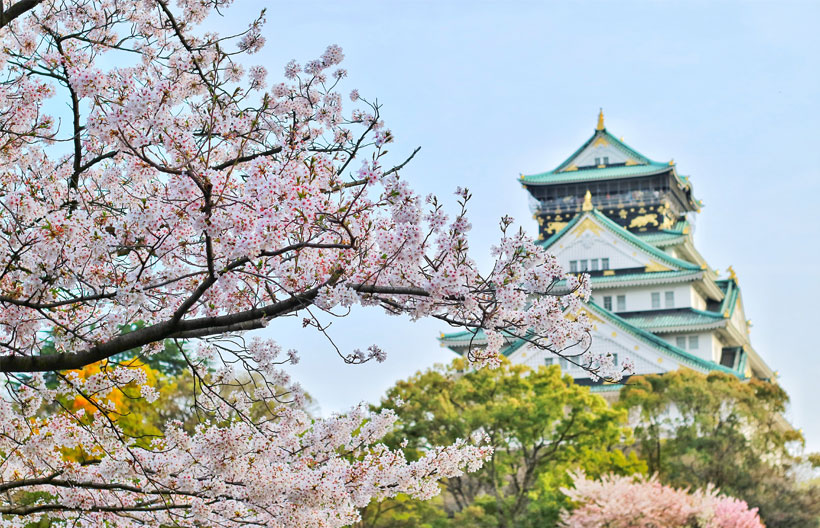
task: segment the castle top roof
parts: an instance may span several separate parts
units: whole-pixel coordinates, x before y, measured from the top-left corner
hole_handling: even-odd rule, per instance
[[[665,162],[657,162],[642,154],[605,129],[602,112],[598,120],[598,125],[590,138],[556,168],[550,171],[529,175],[521,175],[520,180],[525,185],[546,185],[584,181],[628,178],[652,175],[670,171],[675,175],[682,187],[689,188],[688,179],[678,175],[673,161]]]

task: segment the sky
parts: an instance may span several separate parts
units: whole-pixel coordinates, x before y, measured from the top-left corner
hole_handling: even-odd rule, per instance
[[[695,243],[713,269],[732,265],[739,276],[746,314],[754,323],[750,339],[758,352],[779,374],[778,380],[792,397],[786,417],[807,436],[808,449],[820,451],[820,407],[816,385],[820,368],[816,307],[820,292],[820,254],[817,230],[820,218],[820,41],[815,22],[820,19],[820,2],[511,2],[453,1],[407,2],[263,2],[247,1],[227,11],[221,26],[244,25],[254,12],[267,6],[266,49],[255,58],[269,69],[271,81],[280,82],[282,67],[291,58],[303,62],[317,57],[329,43],[343,46],[349,77],[343,85],[383,104],[382,115],[397,139],[390,150],[396,162],[420,145],[421,151],[402,174],[420,194],[434,193],[455,207],[454,188],[467,185],[473,193],[471,212],[474,257],[488,263],[489,248],[498,237],[498,218],[509,213],[531,234],[538,233],[517,175],[552,170],[592,134],[599,108],[603,108],[608,130],[648,157],[662,162],[674,159],[681,174],[690,175],[695,195],[705,203],[696,223]],[[386,316],[375,309],[360,309],[333,324],[329,332],[344,353],[376,343],[389,353],[385,364],[345,365],[329,343],[310,329],[302,330],[296,320],[274,321],[264,332],[287,348],[300,350],[301,363],[289,369],[327,414],[341,412],[360,401],[376,402],[395,381],[455,356],[437,343],[438,332],[450,330],[441,323]]]

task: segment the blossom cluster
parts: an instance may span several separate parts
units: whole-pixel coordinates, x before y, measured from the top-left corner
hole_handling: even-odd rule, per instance
[[[380,116],[380,106],[353,90],[352,108],[344,109],[339,85],[345,77],[342,48],[331,46],[316,60],[286,65],[283,82],[269,84],[265,67],[245,63],[264,45],[262,14],[238,35],[221,36],[202,31],[198,24],[230,4],[230,0],[45,0],[1,29],[0,99],[0,369],[8,378],[0,403],[1,489],[42,493],[35,504],[21,504],[13,492],[0,497],[0,513],[21,527],[38,513],[73,521],[77,526],[212,525],[342,526],[355,519],[355,507],[400,492],[426,498],[437,490],[434,481],[477,466],[488,451],[470,440],[432,450],[427,457],[413,463],[378,442],[395,418],[358,411],[314,422],[297,409],[302,393],[279,368],[298,357],[269,341],[244,340],[244,332],[265,327],[273,319],[313,308],[342,315],[356,305],[373,306],[412,318],[433,317],[454,326],[486,332],[488,344],[473,351],[475,360],[494,365],[504,339],[517,336],[555,352],[588,345],[590,325],[582,310],[589,293],[588,278],[567,277],[555,259],[504,218],[491,270],[481,272],[469,252],[468,190],[458,190],[459,210],[451,217],[435,197],[421,198],[400,175],[411,157],[388,164],[386,146],[395,139]],[[196,380],[196,413],[203,418],[194,432],[171,421],[150,447],[124,434],[111,417],[124,386],[136,387],[130,397],[155,400],[158,386],[137,370],[102,362],[136,348],[145,356],[162,351],[166,341],[185,345],[185,363]],[[382,361],[386,353],[376,345],[343,356],[351,362]],[[60,410],[56,402],[81,397],[88,405]],[[568,279],[572,295],[551,295],[554,284]],[[264,421],[253,413],[264,406]]]
[[[742,500],[722,495],[713,486],[703,490],[690,491],[683,489],[677,489],[661,484],[654,476],[649,478],[609,475],[597,480],[588,479],[583,473],[575,473],[573,477],[573,487],[561,490],[578,506],[562,513],[562,526],[577,528],[597,528],[601,526],[616,528],[673,528],[685,526],[696,526],[706,528],[765,528],[755,508],[751,508]]]

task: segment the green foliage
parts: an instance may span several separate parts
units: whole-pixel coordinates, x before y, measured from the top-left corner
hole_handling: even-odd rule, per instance
[[[778,385],[760,380],[743,381],[731,375],[716,372],[706,376],[686,369],[660,375],[633,377],[622,391],[617,407],[629,411],[634,419],[636,447],[642,458],[646,459],[651,473],[658,473],[663,481],[674,486],[697,488],[712,483],[729,495],[745,500],[753,507],[757,507],[768,528],[820,527],[820,487],[800,484],[794,476],[797,469],[807,461],[795,455],[803,443],[802,435],[789,426],[782,417],[789,397]]]
[[[408,456],[418,456],[434,445],[445,445],[480,432],[486,434],[495,451],[492,457],[477,473],[444,481],[441,504],[433,508],[447,514],[439,520],[416,501],[381,506],[392,512],[375,516],[373,504],[365,510],[362,526],[400,526],[395,519],[412,514],[432,526],[454,526],[475,528],[549,526],[566,501],[557,488],[568,484],[567,469],[581,468],[593,475],[607,472],[628,473],[645,470],[645,465],[634,455],[627,456],[618,448],[630,439],[630,432],[624,425],[626,413],[609,407],[604,399],[573,383],[570,377],[562,377],[557,367],[542,367],[536,370],[506,362],[498,369],[473,369],[465,360],[457,360],[448,367],[440,367],[419,373],[389,390],[381,406],[395,410],[401,420],[390,441],[397,447],[405,439]]]

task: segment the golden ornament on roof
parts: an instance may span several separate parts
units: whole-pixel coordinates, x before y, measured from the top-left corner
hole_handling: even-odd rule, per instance
[[[587,190],[584,197],[584,201],[582,206],[582,210],[585,211],[591,211],[593,208],[591,197],[591,193],[590,190]]]

